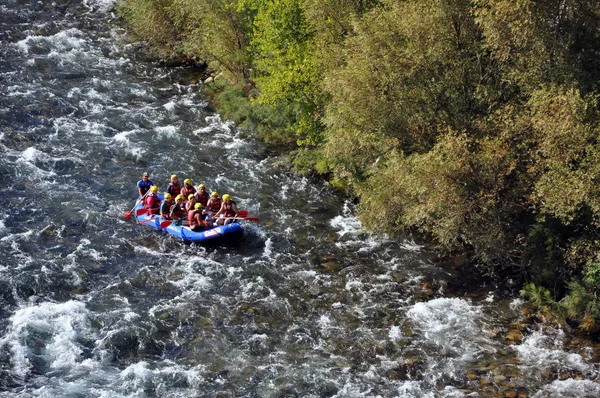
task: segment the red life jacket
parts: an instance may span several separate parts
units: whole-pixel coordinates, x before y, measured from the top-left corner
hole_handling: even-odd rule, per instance
[[[195,217],[196,211],[194,210],[189,210],[188,213],[187,218],[189,225],[190,229],[191,228],[198,224],[197,223]]]
[[[231,200],[227,202],[223,202],[224,213],[225,217],[233,217],[237,214],[233,211],[233,204],[235,204],[236,203]]]
[[[195,188],[192,186],[188,188],[188,187],[184,185],[184,186],[181,190],[181,194],[183,195],[185,200],[187,201],[190,194],[195,194],[196,192]]]
[[[207,191],[199,191],[195,194],[196,200],[204,206],[202,207],[206,207],[209,199],[209,195]]]
[[[174,198],[181,193],[181,188],[179,184],[177,183],[169,183],[167,187],[167,192],[171,194],[172,197]],[[185,198],[186,200],[188,199],[186,198]]]
[[[206,222],[203,220],[198,221],[196,217],[197,214],[199,214],[201,219],[201,212],[198,210],[190,210],[187,217],[189,226],[192,230],[195,226],[201,225],[199,226],[206,226]]]
[[[179,205],[175,204],[172,208],[171,211],[175,217],[180,218],[184,215],[184,211]]]
[[[147,195],[145,200],[144,207],[149,210],[153,213],[158,213],[160,208],[161,201],[160,200],[156,194],[150,193],[152,194]]]
[[[217,198],[216,200],[212,198],[209,201],[208,205],[207,203],[208,210],[215,213],[219,211],[221,207],[222,202],[221,198]]]

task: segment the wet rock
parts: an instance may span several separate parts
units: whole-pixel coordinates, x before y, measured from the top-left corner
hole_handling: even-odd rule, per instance
[[[340,264],[336,262],[330,261],[329,262],[323,263],[321,264],[325,270],[331,272],[335,272],[345,268]]]
[[[509,391],[504,391],[503,396],[503,397],[510,398],[517,398],[518,394],[519,393],[515,390],[507,390]]]
[[[520,344],[524,337],[524,332],[525,326],[520,323],[512,323],[505,337],[507,344],[514,345]]]
[[[84,293],[88,290],[86,286],[80,286],[73,289],[71,289],[69,293],[73,295],[79,295]]]
[[[183,275],[182,275],[179,273],[172,273],[174,274],[169,274],[167,277],[168,280],[174,281],[178,281],[182,279],[183,279]]]

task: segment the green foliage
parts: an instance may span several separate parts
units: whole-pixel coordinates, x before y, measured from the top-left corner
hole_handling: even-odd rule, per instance
[[[297,107],[297,117],[292,129],[295,133],[298,145],[316,145],[321,142],[322,126],[319,119],[324,98],[319,88],[320,72],[315,55],[313,36],[304,14],[301,0],[274,0],[253,2],[256,13],[254,17],[252,47],[254,56],[255,80],[260,88],[260,94],[257,98],[259,104],[276,107]]]
[[[368,168],[376,159],[390,151],[400,150],[405,153],[426,152],[432,148],[437,138],[449,128],[460,131],[468,127],[478,112],[486,106],[475,95],[476,87],[484,78],[477,54],[479,50],[474,43],[479,34],[473,20],[469,15],[469,1],[455,1],[448,4],[440,0],[385,2],[383,7],[374,8],[355,24],[355,33],[346,40],[345,53],[347,57],[340,67],[331,69],[324,78],[324,86],[331,97],[326,106],[327,142],[325,148],[326,153],[338,167],[340,173],[352,173],[361,176],[359,169]]]
[[[550,291],[546,288],[537,286],[533,283],[527,283],[520,291],[521,296],[530,300],[539,310],[545,316],[562,313],[559,305],[553,297]]]
[[[119,0],[118,10],[127,23],[130,31],[153,47],[160,55],[173,57],[177,56],[213,64],[214,68],[228,71],[230,80],[236,83],[250,76],[251,57],[248,50],[251,28],[247,23],[247,15],[237,11],[237,0]]]
[[[422,232],[430,235],[446,249],[471,248],[478,259],[489,264],[497,264],[511,261],[510,252],[518,248],[511,245],[522,232],[517,226],[516,219],[522,215],[512,207],[516,197],[520,195],[519,187],[511,178],[514,168],[514,162],[506,144],[498,139],[477,140],[464,134],[456,134],[451,132],[446,134],[430,152],[405,156],[398,153],[387,157],[365,182],[358,185],[358,192],[361,198],[360,211],[361,220],[370,228],[393,233],[409,226],[415,226]]]
[[[147,42],[152,46],[162,55],[169,55],[173,53],[178,44],[175,26],[168,14],[167,8],[170,3],[170,0],[120,0],[117,5],[118,10],[128,23],[129,31],[136,36]]]
[[[582,279],[574,279],[568,284],[569,292],[563,301],[563,305],[568,317],[576,321],[581,329],[588,332],[595,332],[600,330],[600,301],[598,297],[598,292],[600,288],[600,263],[590,263],[585,271]]]

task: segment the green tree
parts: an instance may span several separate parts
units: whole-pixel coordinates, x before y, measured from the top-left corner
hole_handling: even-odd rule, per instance
[[[320,121],[322,105],[324,98],[319,85],[321,76],[314,50],[314,42],[311,28],[306,19],[300,0],[264,0],[249,3],[245,9],[255,9],[252,44],[255,73],[255,78],[260,90],[258,102],[275,108],[283,106],[295,109],[296,119],[289,122],[294,126],[298,144],[315,145],[321,141],[322,126]]]
[[[485,69],[478,54],[477,40],[479,33],[469,12],[470,2],[466,0],[449,1],[427,0],[423,1],[383,1],[381,7],[374,8],[355,23],[355,34],[347,38],[345,52],[346,58],[340,67],[328,71],[324,80],[324,85],[331,98],[326,107],[327,141],[324,151],[335,165],[339,174],[351,176],[360,180],[375,160],[394,150],[399,150],[408,155],[415,152],[426,152],[432,148],[439,134],[449,127],[457,131],[471,130],[473,120],[487,107],[476,94],[477,87],[486,80]]]

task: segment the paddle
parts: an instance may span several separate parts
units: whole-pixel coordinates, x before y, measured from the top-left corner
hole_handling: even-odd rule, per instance
[[[235,219],[242,219],[248,221],[253,221],[257,222],[260,221],[258,217],[249,217],[248,214],[248,210],[239,210],[238,213],[237,217],[232,217]]]
[[[258,217],[249,217],[248,214],[248,210],[239,210],[238,213],[237,217],[233,217],[217,218],[215,220],[221,219],[226,220],[231,219],[244,220],[249,221],[253,221],[257,222],[260,221]]]
[[[142,197],[137,199],[135,204],[133,208],[123,215],[124,220],[128,220],[131,216],[133,212],[133,211],[140,201],[144,199],[150,191],[148,190]]]
[[[163,229],[171,225],[172,223],[173,222],[169,220],[165,220],[160,223],[160,228]],[[144,220],[140,221],[139,224],[143,224],[156,219],[156,216],[152,216],[151,218]]]

